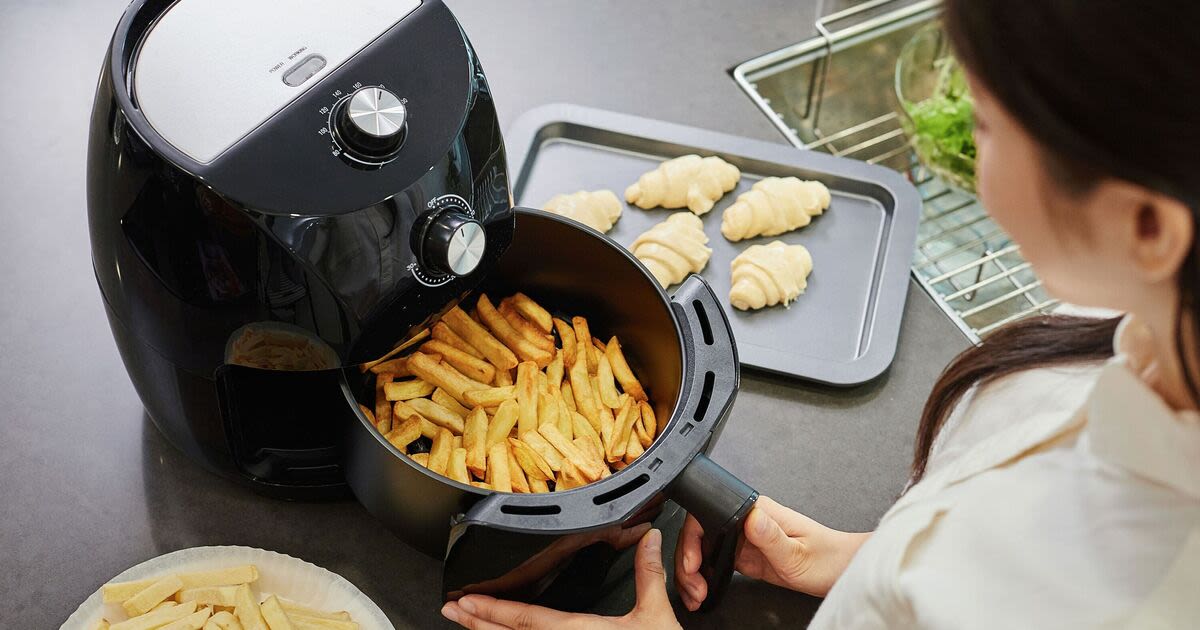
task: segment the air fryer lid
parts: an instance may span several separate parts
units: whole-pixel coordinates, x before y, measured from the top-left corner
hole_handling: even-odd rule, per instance
[[[144,39],[133,69],[134,94],[149,123],[167,142],[198,162],[207,164],[338,67],[421,5],[420,0],[359,0],[348,4],[323,0],[292,0],[284,4],[230,0],[180,0],[164,13]]]

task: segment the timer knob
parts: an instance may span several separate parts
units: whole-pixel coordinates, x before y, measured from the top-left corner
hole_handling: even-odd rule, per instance
[[[461,276],[468,275],[476,269],[484,255],[487,239],[484,227],[478,222],[466,215],[452,210],[446,210],[432,217],[425,230],[420,247],[421,261],[425,267],[439,273]]]
[[[379,87],[370,86],[358,89],[340,103],[335,115],[335,131],[344,149],[357,157],[373,161],[387,160],[395,155],[403,144],[407,130],[407,107],[394,93]]]

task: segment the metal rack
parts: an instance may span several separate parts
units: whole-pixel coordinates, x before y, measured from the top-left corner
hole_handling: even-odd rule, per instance
[[[901,128],[894,104],[893,69],[901,48],[916,31],[936,18],[941,0],[923,0],[906,4],[898,0],[872,0],[822,18],[814,24],[819,36],[745,62],[734,69],[734,79],[793,145],[883,165],[905,173],[922,194],[924,206],[912,271],[917,280],[970,339],[977,341],[1000,325],[1054,308],[1058,302],[1048,296],[1013,242],[988,216],[973,195],[951,187],[927,172],[916,159]]]

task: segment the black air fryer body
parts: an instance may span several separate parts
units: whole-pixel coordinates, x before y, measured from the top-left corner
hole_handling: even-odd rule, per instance
[[[453,16],[439,0],[395,0],[333,5],[354,27],[324,21],[320,3],[300,2],[288,12],[224,1],[135,0],[119,24],[101,75],[92,119],[88,171],[89,219],[95,272],[122,357],[149,415],[172,443],[208,467],[276,495],[307,498],[340,493],[344,487],[339,441],[346,421],[356,421],[340,392],[340,369],[380,357],[400,338],[472,289],[511,240],[513,225],[504,150],[488,85],[471,47]],[[307,338],[330,357],[323,370],[285,371],[230,365],[226,356],[241,334],[253,327],[275,328],[288,339]]]

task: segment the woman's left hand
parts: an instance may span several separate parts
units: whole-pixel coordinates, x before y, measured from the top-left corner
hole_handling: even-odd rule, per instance
[[[637,602],[633,610],[622,617],[606,617],[594,615],[565,613],[542,607],[497,599],[483,595],[467,595],[454,602],[447,603],[441,611],[444,616],[470,630],[591,630],[642,628],[654,630],[681,628],[676,618],[667,594],[661,550],[662,537],[660,531],[652,529],[640,540],[635,559],[635,575]]]

